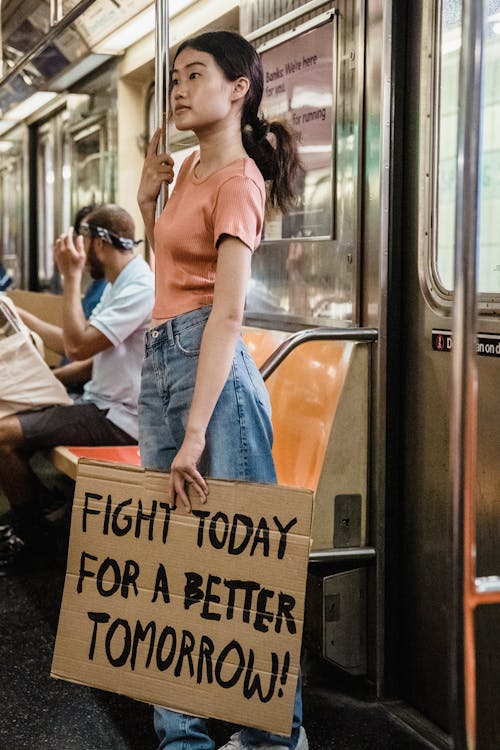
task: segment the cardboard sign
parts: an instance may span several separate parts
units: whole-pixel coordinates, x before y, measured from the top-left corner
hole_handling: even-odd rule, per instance
[[[82,459],[79,463],[73,508],[67,570],[52,668],[52,676],[127,695],[136,699],[196,715],[213,717],[286,735],[290,733],[299,666],[312,509],[312,492],[274,485],[210,480],[208,502],[202,505],[192,493],[192,513],[167,508],[168,475],[133,467]]]

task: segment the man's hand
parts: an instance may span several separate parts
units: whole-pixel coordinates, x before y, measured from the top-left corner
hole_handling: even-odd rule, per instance
[[[58,269],[65,278],[73,277],[74,278],[81,278],[86,261],[86,254],[84,248],[83,237],[79,236],[74,241],[74,232],[73,227],[70,227],[67,233],[60,235],[55,244],[54,258]]]

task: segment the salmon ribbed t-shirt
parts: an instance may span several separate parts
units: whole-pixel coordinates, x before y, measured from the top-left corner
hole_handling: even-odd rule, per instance
[[[167,319],[212,303],[217,259],[217,247],[222,234],[239,238],[253,252],[259,244],[263,223],[265,200],[265,185],[261,172],[251,157],[240,158],[202,179],[195,177],[195,168],[199,160],[199,153],[195,152],[184,161],[179,171],[175,186],[162,213],[156,223],[154,233],[156,292],[153,319]]]

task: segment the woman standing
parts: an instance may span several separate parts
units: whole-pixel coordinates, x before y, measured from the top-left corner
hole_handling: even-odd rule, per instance
[[[299,167],[294,136],[280,123],[265,123],[258,114],[263,88],[263,73],[259,55],[245,39],[234,32],[209,32],[181,43],[175,57],[170,77],[170,105],[177,130],[193,130],[199,140],[199,151],[184,160],[166,206],[155,225],[155,205],[162,181],[173,182],[173,161],[169,154],[156,154],[161,132],[156,131],[147,153],[137,197],[149,240],[154,249],[156,262],[156,294],[152,328],[147,334],[139,410],[141,459],[145,466],[170,472],[169,500],[172,506],[182,501],[187,511],[191,510],[186,485],[190,485],[204,503],[209,490],[203,476],[262,482],[276,482],[272,453],[272,429],[269,398],[264,383],[240,336],[251,257],[260,240],[266,202],[265,180],[269,180],[268,205],[285,210],[292,198],[292,178]],[[155,727],[160,740],[159,750],[214,750],[204,719],[156,707]],[[301,726],[302,712],[299,679],[291,738],[253,729],[242,729],[224,745],[225,750],[284,749],[308,750],[307,738]]]

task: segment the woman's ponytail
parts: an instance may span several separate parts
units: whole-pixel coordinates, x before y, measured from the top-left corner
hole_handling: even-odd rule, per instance
[[[303,169],[298,154],[298,137],[285,122],[275,121],[269,122],[263,118],[256,117],[242,125],[242,135],[244,148],[250,157],[254,159],[265,180],[271,182],[267,200],[269,208],[278,209],[285,214],[295,203],[294,185],[297,174]]]

